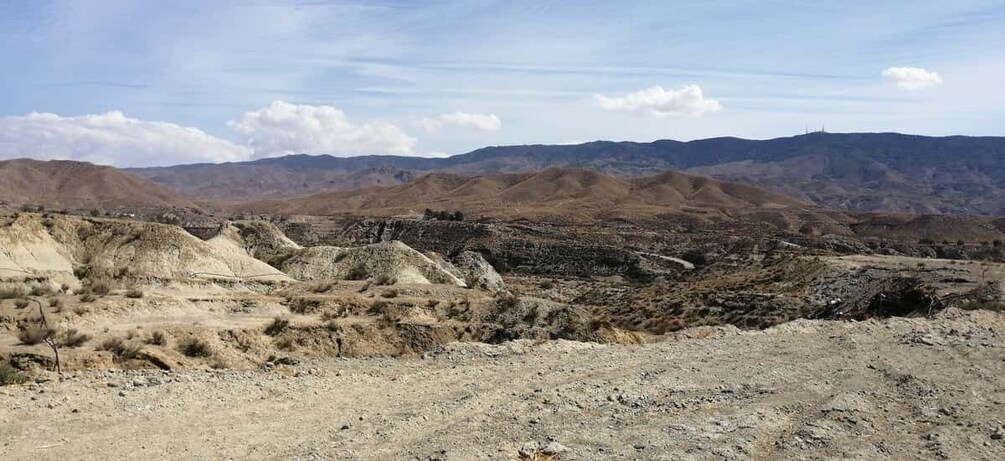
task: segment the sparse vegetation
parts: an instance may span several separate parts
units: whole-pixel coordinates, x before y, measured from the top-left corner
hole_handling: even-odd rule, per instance
[[[51,288],[47,285],[39,284],[40,285],[35,285],[31,288],[30,292],[31,296],[41,297],[51,295],[53,292]]]
[[[23,345],[35,345],[43,342],[54,335],[54,330],[38,323],[30,323],[32,324],[23,325],[18,328],[17,337]]]
[[[60,334],[59,344],[64,347],[74,348],[79,347],[91,339],[89,335],[82,333],[75,329],[70,329]]]
[[[979,301],[975,300],[963,303],[958,306],[961,310],[985,310],[997,312],[1005,312],[1005,303],[990,301]]]
[[[90,284],[89,288],[90,292],[96,295],[103,296],[108,295],[112,289],[111,284],[106,281],[95,281]]]
[[[166,346],[168,342],[167,334],[164,331],[158,330],[152,333],[150,338],[147,341],[148,344],[162,346]]]
[[[136,358],[141,351],[142,345],[125,340],[122,338],[114,337],[103,341],[97,349],[112,352],[117,358],[125,360]]]
[[[346,280],[362,280],[366,279],[368,275],[367,271],[364,267],[360,266],[354,266],[349,270],[345,276]]]
[[[380,294],[382,298],[388,298],[386,299],[396,298],[399,294],[398,290],[394,289],[384,289]]]
[[[132,299],[139,299],[144,297],[144,292],[137,288],[131,288],[125,292],[125,297]]]
[[[392,277],[391,277],[386,274],[380,274],[373,278],[373,284],[379,286],[393,285],[397,281]]]
[[[277,336],[283,332],[290,324],[289,320],[284,319],[277,317],[264,329],[264,333],[269,336]]]
[[[0,386],[4,386],[23,383],[27,381],[27,377],[12,366],[6,362],[0,362]]]
[[[178,350],[184,355],[188,357],[198,357],[205,358],[210,357],[214,354],[211,346],[207,341],[194,337],[187,337],[180,341],[178,345]]]
[[[23,298],[29,295],[29,290],[25,287],[21,285],[7,285],[5,286],[0,286],[0,300],[6,299]]]
[[[314,293],[325,293],[329,291],[334,287],[332,283],[319,282],[314,284],[309,287],[309,290]]]
[[[451,212],[447,211],[438,211],[427,208],[424,212],[423,219],[428,220],[460,221],[464,221],[464,214],[460,211],[455,211]]]
[[[28,307],[29,303],[30,302],[26,299],[17,299],[19,300],[15,300],[14,305],[17,309],[24,309]]]
[[[96,298],[94,295],[87,293],[89,294],[84,294],[79,297],[79,301],[83,303],[90,303],[96,300]]]

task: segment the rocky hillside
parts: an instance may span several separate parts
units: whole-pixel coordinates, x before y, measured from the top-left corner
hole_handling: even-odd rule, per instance
[[[830,208],[863,211],[1005,215],[1005,137],[929,137],[888,133],[812,134],[766,140],[719,138],[682,142],[667,140],[644,143],[600,141],[576,145],[543,145],[488,147],[452,157],[437,159],[385,156],[370,156],[346,158],[301,155],[230,164],[180,166],[131,170],[160,183],[177,188],[190,197],[213,198],[292,196],[326,191],[355,189],[362,186],[400,184],[412,180],[416,172],[445,172],[468,174],[534,172],[553,167],[590,169],[617,176],[640,176],[656,174],[668,169],[687,170],[717,178],[748,183]]]
[[[11,205],[28,205],[72,210],[91,209],[132,211],[165,210],[180,208],[199,208],[196,204],[173,190],[143,178],[112,167],[96,165],[84,162],[66,161],[42,161],[26,159],[0,161],[0,203]]]

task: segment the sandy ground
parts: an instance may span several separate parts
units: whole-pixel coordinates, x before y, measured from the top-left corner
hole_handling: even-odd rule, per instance
[[[762,459],[766,458],[1005,459],[1005,314],[950,311],[935,319],[897,319],[856,323],[798,321],[761,332],[740,333],[728,328],[688,330],[665,342],[640,346],[599,345],[567,342],[515,342],[500,346],[453,344],[423,359],[332,359],[261,371],[192,371],[176,373],[153,371],[78,372],[66,380],[0,388],[0,459],[221,459],[515,459],[524,443],[555,441],[569,449],[561,459]]]

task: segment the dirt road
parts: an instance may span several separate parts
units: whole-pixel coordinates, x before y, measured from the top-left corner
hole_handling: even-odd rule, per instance
[[[856,323],[799,321],[761,332],[739,332],[729,329],[686,329],[678,338],[643,346],[612,346],[563,342],[519,342],[498,346],[455,344],[424,359],[337,359],[275,367],[272,371],[81,372],[64,381],[0,388],[0,459],[222,459],[516,459],[521,446],[533,441],[543,446],[553,441],[568,449],[560,459],[763,459],[768,458],[1005,459],[1005,314],[950,311],[934,319],[896,319]]]

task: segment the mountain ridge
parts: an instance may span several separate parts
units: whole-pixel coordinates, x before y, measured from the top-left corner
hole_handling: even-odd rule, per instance
[[[445,158],[385,156],[340,157],[299,155],[225,164],[201,164],[127,170],[177,189],[189,197],[201,199],[256,198],[276,198],[404,183],[423,173],[436,171],[469,175],[534,172],[553,167],[590,169],[610,175],[629,177],[652,175],[672,168],[732,182],[740,182],[792,196],[823,207],[855,211],[1005,215],[1005,137],[963,136],[932,137],[894,133],[814,133],[764,140],[721,137],[690,141],[659,140],[647,143],[624,141],[597,141],[573,145],[551,145],[491,146]]]

